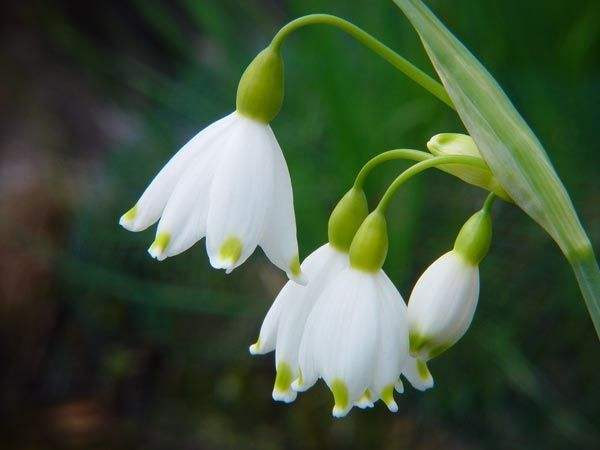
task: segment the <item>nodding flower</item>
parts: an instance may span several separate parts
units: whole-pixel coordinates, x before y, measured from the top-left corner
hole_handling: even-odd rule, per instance
[[[283,96],[283,70],[280,56],[268,49],[259,54],[246,70],[239,84],[236,111],[203,129],[175,154],[154,178],[135,205],[120,218],[120,225],[131,231],[141,231],[158,221],[156,237],[148,252],[159,260],[182,253],[204,237],[211,265],[228,273],[243,263],[259,245],[271,261],[296,281],[302,281],[299,261],[292,187],[287,165],[280,147],[269,124],[279,110]]]

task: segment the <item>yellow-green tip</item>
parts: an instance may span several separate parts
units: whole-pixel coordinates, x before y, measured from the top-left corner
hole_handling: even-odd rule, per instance
[[[331,388],[334,398],[334,407],[332,413],[334,417],[339,418],[345,416],[349,410],[349,399],[348,390],[345,383],[341,379],[337,379],[332,382]]]
[[[288,267],[287,274],[289,278],[302,285],[306,285],[307,281],[302,272],[302,271],[298,255],[295,255],[292,259]]]
[[[290,388],[294,377],[290,365],[285,362],[280,362],[277,366],[274,387],[272,395],[274,400],[288,403],[294,400],[297,394]]]
[[[164,252],[167,248],[170,242],[171,238],[170,233],[162,232],[157,234],[155,239],[148,250],[150,255],[158,260],[162,260],[166,258]]]
[[[440,355],[449,348],[453,344],[436,342],[430,338],[412,330],[409,335],[409,347],[411,356],[419,358],[426,361]],[[427,369],[426,365],[424,369]]]
[[[261,352],[261,343],[260,336],[255,343],[249,346],[249,350],[250,354],[255,355],[260,354]]]
[[[382,391],[380,396],[382,400],[386,405],[391,412],[398,412],[398,406],[394,399],[394,384],[390,384],[385,387]]]
[[[219,257],[221,264],[221,268],[225,268],[229,273],[235,264],[239,259],[241,255],[243,246],[241,240],[233,236],[226,239],[221,246],[219,252]]]
[[[431,378],[431,375],[426,363],[420,360],[417,360],[417,370],[419,377],[423,380],[427,380]]]
[[[135,205],[121,216],[119,222],[120,225],[126,228],[130,228],[129,227],[135,219],[137,215],[138,211],[138,209],[137,205]]]
[[[372,400],[372,394],[370,390],[366,389],[362,396],[359,398],[355,405],[361,409],[370,408],[374,406]]]

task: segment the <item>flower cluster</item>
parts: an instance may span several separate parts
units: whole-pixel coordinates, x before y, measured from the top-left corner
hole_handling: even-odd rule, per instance
[[[453,249],[431,265],[415,285],[407,307],[401,295],[382,268],[387,252],[387,232],[384,215],[377,209],[366,217],[353,237],[349,248],[331,243],[343,241],[343,236],[336,228],[335,219],[340,216],[352,217],[352,210],[362,210],[351,205],[346,195],[336,208],[330,222],[330,241],[311,254],[301,266],[311,281],[307,287],[288,282],[277,297],[266,316],[257,340],[250,348],[251,354],[263,354],[275,350],[276,376],[272,396],[276,400],[288,403],[296,399],[297,393],[307,390],[321,377],[334,395],[333,416],[344,417],[354,405],[360,408],[372,407],[379,399],[393,412],[399,410],[393,392],[403,393],[401,374],[417,389],[426,390],[434,385],[426,362],[454,344],[466,331],[472,319],[478,296],[478,263],[487,250],[491,236],[491,225],[487,211],[478,212],[463,227]]]
[[[383,153],[365,165],[353,187],[342,197],[329,219],[328,242],[315,251],[300,264],[291,183],[287,165],[269,123],[278,114],[283,98],[283,67],[278,48],[269,46],[246,68],[239,85],[235,111],[202,130],[167,162],[143,193],[137,203],[119,219],[122,226],[131,231],[142,231],[158,221],[156,236],[148,251],[158,261],[184,252],[204,237],[211,265],[228,273],[245,262],[259,245],[270,260],[290,277],[267,313],[256,342],[249,347],[252,355],[275,351],[276,376],[272,395],[275,400],[289,403],[322,378],[334,396],[333,416],[344,417],[353,407],[368,408],[380,399],[391,412],[399,410],[393,392],[403,393],[402,376],[420,391],[434,386],[427,362],[453,345],[465,333],[473,317],[479,294],[479,264],[487,252],[491,238],[490,207],[495,194],[491,194],[483,209],[471,217],[461,229],[453,249],[434,262],[417,281],[407,305],[383,268],[389,246],[385,213],[392,195],[405,180],[430,167],[439,167],[471,183],[505,196],[468,135],[437,135],[429,143],[431,153],[399,150]],[[372,166],[395,156],[420,160],[396,179],[370,214],[361,182]]]

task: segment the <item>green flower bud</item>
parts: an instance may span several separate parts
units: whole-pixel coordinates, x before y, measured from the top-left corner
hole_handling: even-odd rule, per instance
[[[476,157],[483,159],[473,139],[468,135],[456,133],[442,133],[432,137],[427,144],[429,151],[436,156],[460,155]],[[439,168],[461,179],[466,182],[493,192],[501,198],[507,201],[511,201],[510,197],[502,187],[494,176],[489,168],[480,168],[469,165],[454,164],[440,166]]]
[[[491,243],[492,235],[492,221],[489,212],[484,209],[482,209],[469,218],[460,231],[455,242],[454,251],[462,256],[469,262],[474,265],[478,265],[481,260],[485,257],[488,252]]]
[[[384,214],[377,209],[367,216],[356,233],[351,245],[349,253],[350,265],[353,268],[368,272],[376,272],[381,269],[386,259],[388,248],[387,224]]]
[[[244,72],[240,80],[237,92],[236,107],[238,112],[248,117],[267,124],[277,115],[281,108],[284,94],[283,77],[283,61],[279,52],[268,47],[257,55]]]
[[[329,219],[328,228],[328,233],[329,243],[337,249],[344,252],[348,252],[353,239],[360,226],[368,214],[368,206],[365,194],[362,189],[353,187],[343,196],[334,209]]]

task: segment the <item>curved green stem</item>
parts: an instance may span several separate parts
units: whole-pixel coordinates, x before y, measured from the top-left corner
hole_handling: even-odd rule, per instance
[[[497,197],[493,192],[490,192],[486,198],[486,199],[482,208],[484,212],[489,214],[494,203]]]
[[[455,109],[453,103],[442,84],[438,82],[404,58],[382,43],[374,37],[355,25],[345,20],[335,16],[326,14],[313,14],[301,17],[290,22],[280,29],[274,37],[270,45],[273,50],[279,51],[285,39],[296,30],[308,25],[319,24],[327,25],[337,27],[380,56],[450,107]]]
[[[434,157],[417,163],[407,169],[398,176],[390,185],[384,194],[376,208],[380,212],[385,213],[393,196],[401,185],[417,174],[429,168],[447,164],[464,164],[482,168],[486,167],[485,162],[477,157],[458,155],[453,155],[447,156]]]
[[[390,150],[377,155],[369,160],[360,170],[355,179],[354,186],[356,188],[362,189],[366,178],[373,169],[383,163],[392,160],[402,159],[418,161],[423,161],[435,157],[429,153],[421,151],[409,149],[393,149],[395,150]]]

